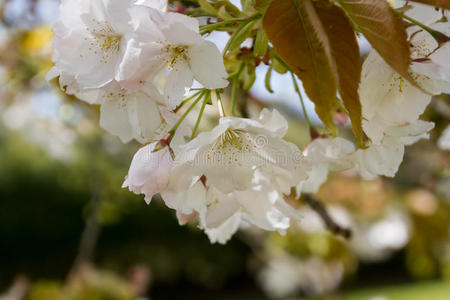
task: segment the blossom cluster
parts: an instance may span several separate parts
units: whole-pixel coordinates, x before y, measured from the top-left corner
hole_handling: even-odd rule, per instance
[[[369,140],[366,149],[355,149],[354,143],[340,137],[320,137],[315,139],[302,151],[294,144],[284,140],[288,127],[287,121],[278,111],[263,109],[257,119],[221,116],[218,125],[208,132],[202,132],[195,136],[198,123],[193,129],[185,115],[203,98],[206,106],[208,96],[229,85],[222,55],[215,44],[204,39],[199,32],[199,23],[197,19],[178,13],[166,12],[167,2],[157,0],[63,0],[60,9],[60,19],[54,27],[54,68],[48,73],[48,79],[59,78],[60,85],[65,91],[91,104],[101,105],[100,125],[112,134],[117,135],[124,143],[134,139],[145,145],[135,154],[123,186],[138,194],[144,194],[147,204],[158,192],[168,207],[175,210],[180,224],[185,224],[195,218],[212,242],[225,243],[236,232],[243,220],[264,229],[284,232],[290,225],[291,220],[301,220],[301,215],[285,198],[295,188],[298,196],[302,193],[315,193],[326,180],[329,172],[355,168],[362,177],[370,179],[380,175],[394,177],[403,158],[404,147],[426,136],[435,124],[418,119],[434,95],[450,92],[450,45],[438,45],[429,33],[416,26],[408,28],[414,62],[410,70],[418,86],[408,82],[399,75],[373,50],[365,61],[359,92],[362,106],[363,128]],[[449,24],[427,16],[423,22],[437,30],[450,34]],[[193,85],[194,79],[204,87],[201,91],[183,101],[187,89]],[[193,100],[191,107],[180,117],[179,107]],[[419,6],[420,10],[429,12],[432,8]],[[408,13],[418,13],[414,9]]]
[[[212,42],[203,39],[199,32],[199,24],[197,20],[181,14],[165,12],[167,2],[160,0],[122,0],[118,1],[94,0],[66,0],[61,3],[59,20],[54,27],[54,49],[53,60],[56,66],[47,74],[47,79],[58,77],[60,85],[69,94],[74,94],[79,98],[91,104],[99,104],[101,108],[100,126],[118,137],[124,142],[135,139],[143,144],[162,137],[176,121],[178,117],[172,112],[181,102],[186,89],[192,86],[194,79],[210,89],[222,88],[228,85],[227,76],[220,51]]]
[[[369,141],[367,148],[354,150],[354,145],[349,141],[339,137],[313,140],[306,148],[304,152],[307,160],[313,163],[313,169],[308,173],[309,178],[297,187],[297,192],[304,192],[315,193],[326,180],[329,170],[336,171],[355,168],[364,179],[373,179],[379,176],[394,177],[403,159],[405,146],[411,145],[421,139],[430,137],[428,133],[434,128],[434,123],[425,121],[419,119],[434,96],[444,93],[450,93],[450,41],[440,43],[428,32],[419,26],[415,25],[409,27],[407,31],[411,49],[411,58],[413,62],[410,69],[410,73],[415,81],[416,86],[409,82],[391,68],[381,57],[376,50],[372,50],[364,61],[359,92],[362,108],[363,130]],[[450,36],[450,24],[440,11],[425,5],[415,4],[405,13],[430,28],[447,36]],[[405,1],[396,1],[395,6],[400,7],[405,6]]]

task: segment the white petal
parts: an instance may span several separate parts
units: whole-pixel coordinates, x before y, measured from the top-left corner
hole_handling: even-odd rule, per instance
[[[166,11],[167,9],[167,0],[139,0],[134,3],[137,5],[141,5],[145,6],[162,11]]]
[[[188,65],[183,59],[178,60],[170,71],[165,87],[164,94],[166,103],[169,109],[174,109],[180,104],[185,93],[186,87],[190,87],[193,82],[193,75]]]
[[[398,170],[399,166],[403,159],[404,149],[404,144],[399,141],[395,138],[386,138],[381,145],[372,145],[365,149],[358,150],[356,154],[357,158],[357,165],[363,177],[373,178],[373,176],[382,175],[393,178]]]
[[[150,203],[153,195],[163,190],[167,185],[169,181],[169,176],[172,165],[172,160],[168,149],[163,149],[156,152],[152,152],[156,143],[154,143],[143,147],[134,156],[126,179],[122,187],[127,187],[136,194],[144,194],[146,202]]]
[[[204,87],[210,89],[224,88],[229,85],[227,80],[228,75],[223,62],[223,58],[219,50],[215,44],[209,41],[202,41],[204,42],[192,46],[189,51],[190,61],[190,67],[196,80],[201,83]]]
[[[429,57],[433,60],[432,61],[441,66],[446,67],[448,71],[450,68],[450,42],[447,42],[444,44]]]
[[[46,73],[45,80],[48,82],[54,79],[60,75],[60,71],[54,66],[54,68],[53,66],[47,74]]]
[[[87,89],[82,91],[74,95],[79,99],[82,100],[90,104],[102,104],[104,99],[105,93],[106,92],[101,89]]]
[[[119,98],[110,99],[106,100],[101,106],[100,113],[100,126],[112,134],[117,136],[125,143],[129,142],[134,136],[132,127],[130,123],[129,118],[127,107],[126,100]]]
[[[328,164],[324,163],[322,163],[313,166],[311,171],[308,172],[308,176],[309,176],[307,180],[301,182],[297,187],[297,193],[299,196],[302,192],[307,193],[317,193],[322,184],[327,180],[328,174]]]
[[[164,62],[159,57],[161,50],[160,46],[153,43],[142,45],[135,39],[129,39],[123,59],[120,64],[115,79],[120,83],[122,87],[128,90],[136,90],[146,84],[150,84],[154,76],[162,70],[165,66]]]
[[[129,8],[133,5],[134,0],[122,0],[118,1],[114,0],[103,0],[105,7],[105,11],[106,17],[108,21],[117,31],[121,33],[125,33],[129,30],[129,26],[130,16],[127,12]]]
[[[228,240],[230,240],[233,235],[238,229],[241,222],[241,217],[240,213],[237,213],[231,217],[224,223],[219,227],[218,228],[206,229],[205,231],[209,238],[212,244],[217,242],[221,244],[225,244]]]
[[[178,43],[181,41],[186,41],[182,35],[177,36],[177,32],[178,33],[188,34],[187,38],[192,37],[190,33],[187,30],[197,33],[199,32],[199,23],[197,19],[183,14],[170,12],[168,13],[163,13],[156,11],[152,11],[151,16],[152,20],[157,23],[158,27],[165,32],[168,40],[174,43]],[[194,41],[187,40],[188,45]],[[174,26],[174,29],[169,27]]]
[[[434,123],[420,120],[418,120],[412,124],[408,124],[401,126],[390,127],[386,129],[386,134],[393,137],[410,137],[419,136],[428,132],[434,128]]]
[[[181,213],[186,214],[190,214],[194,211],[198,212],[202,221],[202,224],[205,218],[206,206],[206,191],[204,187],[202,182],[197,180],[191,187],[186,190],[181,190],[173,189],[169,177],[169,182],[168,187],[160,192],[163,199],[166,205],[171,208]],[[171,170],[171,176],[174,174],[173,170]]]
[[[265,183],[261,183],[260,185],[255,186],[248,190],[235,193],[236,196],[239,202],[242,207],[242,211],[245,215],[245,219],[257,226],[265,230],[286,230],[289,226],[289,217],[286,216],[275,207],[276,202],[282,201],[280,194]]]
[[[227,195],[222,193],[213,187],[209,187],[207,194],[207,200],[208,206],[206,214],[205,225],[203,225],[207,228],[215,228],[220,227],[223,223],[240,210],[239,204],[231,193]]]
[[[269,130],[275,133],[278,137],[282,137],[287,133],[288,127],[288,123],[286,119],[276,110],[274,108],[271,112],[268,108],[264,108],[261,112],[259,116],[259,121]]]
[[[141,93],[135,95],[132,99],[128,99],[127,110],[128,108],[129,119],[133,129],[135,139],[142,143],[160,139],[164,134],[165,125],[159,110],[157,103],[147,96]]]

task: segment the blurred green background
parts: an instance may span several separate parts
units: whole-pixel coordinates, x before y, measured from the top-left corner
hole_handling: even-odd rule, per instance
[[[301,224],[295,225],[283,236],[246,226],[226,245],[211,245],[206,236],[193,224],[179,226],[173,212],[164,206],[156,196],[149,207],[141,197],[120,188],[132,157],[140,145],[132,143],[124,145],[116,138],[105,133],[98,125],[98,109],[67,96],[43,79],[51,64],[51,38],[50,23],[57,17],[58,0],[12,0],[0,2],[0,194],[0,300],[151,299],[310,299],[351,300],[450,300],[450,152],[438,148],[437,141],[450,120],[450,103],[447,97],[436,97],[424,117],[437,123],[430,140],[408,148],[397,178],[362,181],[351,171],[340,174],[333,174],[317,195],[337,222],[353,230],[353,238],[348,241],[329,233],[316,213],[299,200],[290,199],[291,204],[303,212],[305,219]],[[289,117],[290,127],[288,138],[302,147],[309,139],[306,124],[286,103],[289,99],[265,102],[254,96],[262,91],[252,91],[244,110],[250,115],[264,105],[275,106]],[[273,89],[284,89],[283,76],[279,76]]]

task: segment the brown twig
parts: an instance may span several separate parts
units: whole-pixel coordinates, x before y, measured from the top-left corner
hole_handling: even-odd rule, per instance
[[[309,194],[303,194],[302,197],[306,202],[321,218],[325,224],[328,229],[334,234],[342,236],[347,239],[350,239],[352,235],[352,231],[350,229],[342,227],[342,226],[336,223],[328,213],[324,205],[317,200]]]
[[[100,233],[101,229],[101,225],[98,219],[101,207],[102,201],[102,196],[101,194],[102,186],[96,172],[95,172],[93,185],[92,186],[92,192],[90,201],[89,214],[87,218],[85,226],[83,230],[79,244],[79,250],[72,267],[68,273],[69,277],[77,274],[80,269],[86,265],[89,265],[92,261],[98,240]]]

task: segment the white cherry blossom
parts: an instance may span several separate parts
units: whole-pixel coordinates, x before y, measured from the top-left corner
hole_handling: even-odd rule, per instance
[[[427,32],[417,26],[414,26],[408,29],[411,37],[410,42],[412,46],[412,55],[413,63],[410,68],[416,73],[428,77],[433,80],[435,90],[430,90],[433,94],[450,93],[450,42],[445,42],[440,44]],[[438,31],[446,35],[447,37],[450,36],[450,23],[446,22],[438,22],[428,25],[432,29]]]
[[[292,206],[285,202],[282,196],[260,172],[256,172],[253,181],[254,185],[245,191],[238,191],[225,195],[211,186],[208,188],[206,200],[207,200],[207,209],[203,220],[201,220],[201,224],[206,230],[206,232],[214,232],[216,235],[220,233],[221,238],[226,240],[230,238],[234,232],[231,232],[226,225],[230,223],[234,224],[238,218],[265,230],[274,231],[278,231],[283,234],[290,225],[290,219],[301,220],[301,216]],[[231,222],[230,219],[235,220]]]
[[[239,227],[241,220],[248,222],[266,230],[276,230],[282,233],[289,227],[291,218],[300,219],[299,214],[283,198],[283,194],[289,193],[291,188],[307,177],[306,173],[308,169],[303,160],[303,156],[296,146],[283,140],[287,127],[287,121],[276,111],[263,110],[258,120],[227,117],[220,120],[220,124],[210,132],[201,133],[193,140],[185,145],[181,145],[169,178],[168,186],[160,192],[167,206],[176,210],[181,224],[187,216],[198,216],[201,228],[203,228],[212,242],[225,243]]]
[[[397,73],[388,65],[384,61],[374,49],[364,63],[361,84],[359,90],[362,108],[363,126],[364,131],[374,144],[380,144],[385,136],[391,132],[396,131],[396,127],[407,128],[418,127],[414,125],[431,100],[431,95],[425,93],[408,82]],[[437,87],[434,81],[426,76],[415,74],[413,76],[420,85],[427,91],[436,91]],[[414,132],[410,133],[405,132],[405,136],[413,135],[421,135],[430,130],[429,126],[422,126],[423,132],[417,132],[417,128]]]
[[[351,156],[360,175],[365,179],[373,179],[380,175],[391,177],[395,175],[403,159],[405,145],[397,138],[390,137],[383,139],[382,144],[372,144],[366,149],[359,149],[354,153]]]
[[[261,172],[257,171],[253,179],[253,184],[249,189],[242,191],[236,191],[225,194],[203,180],[198,180],[191,183],[190,188],[185,191],[176,191],[170,187],[171,183],[169,178],[169,187],[161,191],[161,195],[167,206],[177,211],[177,216],[180,223],[185,223],[186,221],[198,216],[200,228],[204,229],[212,243],[218,242],[223,244],[227,242],[238,229],[240,224],[244,221],[254,225],[265,230],[278,231],[283,234],[290,225],[290,219],[301,220],[301,216],[292,206],[285,202],[282,196],[262,174]]]
[[[354,144],[343,138],[338,137],[334,138],[317,138],[310,143],[303,152],[307,161],[312,166],[311,170],[307,172],[308,178],[297,185],[296,189],[299,196],[302,192],[309,193],[316,193],[320,187],[327,179],[329,171],[339,171],[351,168],[353,165],[351,161],[347,159],[344,159],[347,155],[354,152],[355,150]]]
[[[191,86],[194,79],[201,83],[204,87],[210,89],[223,88],[228,85],[227,74],[223,62],[222,55],[215,44],[202,38],[199,32],[199,24],[196,19],[177,13],[165,13],[152,9],[148,9],[145,19],[137,27],[138,40],[130,42],[129,55],[120,69],[128,80],[124,80],[125,86],[131,86],[146,76],[151,80],[159,74],[163,74],[166,80],[164,91],[167,105],[171,108],[175,108],[181,101],[187,87]]]
[[[141,15],[132,16],[135,0],[110,1],[106,0],[63,0],[60,6],[59,19],[56,23],[53,30],[55,34],[53,60],[55,65],[46,78],[51,79],[60,75],[60,84],[69,93],[74,93],[82,89],[103,87],[117,79],[124,80],[124,75],[120,73],[125,54],[129,51],[128,46],[135,38],[135,29],[131,21]],[[164,3],[161,1],[144,1],[148,3]]]
[[[252,184],[254,174],[257,169],[261,171],[281,193],[289,193],[290,188],[306,177],[305,169],[306,165],[303,164],[303,156],[297,146],[282,139],[286,132],[287,122],[276,110],[271,111],[264,109],[260,115],[259,119],[255,120],[231,117],[224,117],[220,119],[219,125],[209,132],[200,133],[196,138],[181,147],[182,155],[177,156],[176,168],[183,168],[183,172],[176,172],[178,176],[199,177],[206,176],[208,184],[212,185],[220,191],[225,194],[238,190],[247,190]]]
[[[137,194],[145,194],[145,201],[149,204],[154,195],[163,191],[166,189],[169,183],[170,175],[174,164],[172,154],[178,153],[180,145],[184,142],[185,136],[190,135],[190,128],[186,127],[177,132],[171,141],[170,146],[154,152],[155,146],[159,143],[156,142],[146,145],[138,150],[134,156],[129,169],[128,174],[122,186]],[[179,211],[188,214],[192,213],[192,209]],[[194,193],[190,199],[196,199],[197,194]],[[172,204],[167,206],[174,208]],[[195,192],[195,188],[190,191]]]
[[[242,220],[266,230],[276,230],[282,233],[289,227],[291,218],[299,220],[301,218],[294,208],[285,202],[283,193],[289,193],[291,188],[307,176],[302,154],[295,145],[282,140],[287,128],[287,121],[276,111],[263,110],[258,120],[235,118],[222,118],[220,123],[212,132],[199,134],[197,138],[186,144],[179,143],[174,151],[176,157],[174,162],[168,149],[152,152],[156,144],[148,145],[138,151],[134,158],[124,186],[137,193],[143,193],[148,203],[154,194],[159,192],[166,205],[176,211],[180,225],[198,216],[199,223],[212,242],[225,243],[238,229]]]
[[[162,96],[156,89],[149,86],[147,86],[139,91],[133,92],[128,92],[125,90],[119,90],[115,88],[113,92],[103,89],[90,89],[76,94],[77,97],[91,104],[98,104],[101,106],[100,111],[100,125],[110,133],[117,136],[125,143],[133,139],[144,144],[162,138],[179,117],[174,113],[169,111],[165,105]]]
[[[154,194],[156,194],[167,186],[169,180],[169,176],[173,163],[168,147],[157,152],[153,152],[155,146],[157,142],[141,147],[134,156],[127,176],[122,186],[123,187],[128,187],[129,190],[137,194],[145,194],[145,201],[149,204]]]

